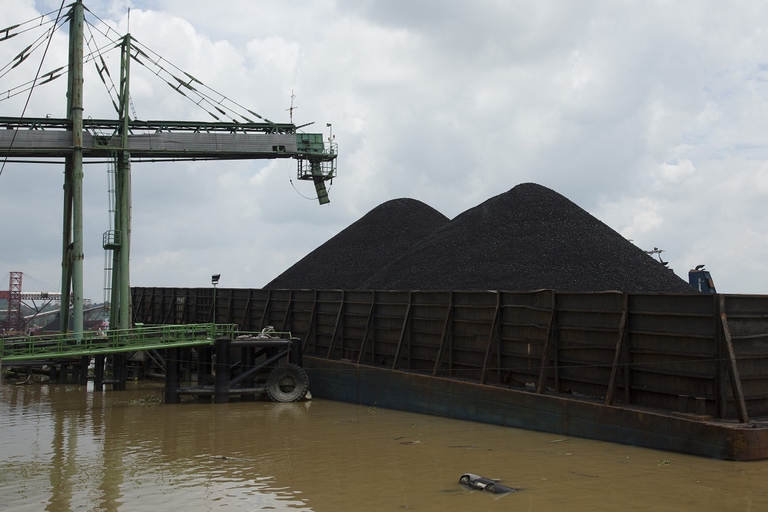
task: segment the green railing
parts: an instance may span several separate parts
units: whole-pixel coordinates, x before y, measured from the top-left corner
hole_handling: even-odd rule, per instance
[[[75,339],[71,333],[35,336],[25,336],[0,339],[0,362],[4,363],[21,361],[125,352],[211,344],[218,338],[226,338],[233,339],[235,335],[235,324],[186,324],[178,325],[139,326],[129,329],[84,332],[80,340]]]

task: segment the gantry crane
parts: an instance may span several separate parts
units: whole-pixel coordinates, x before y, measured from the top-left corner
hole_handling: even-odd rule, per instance
[[[63,158],[65,166],[63,235],[62,248],[62,332],[68,331],[69,303],[73,303],[74,337],[79,340],[83,330],[83,225],[82,202],[83,158],[113,158],[116,166],[114,229],[104,234],[103,247],[113,252],[112,292],[110,325],[115,328],[128,328],[131,322],[129,263],[131,222],[131,203],[130,178],[132,161],[159,161],[293,158],[298,162],[297,179],[313,181],[320,205],[329,202],[325,183],[336,176],[337,146],[330,137],[327,144],[320,133],[302,133],[294,123],[275,123],[241,106],[239,114],[227,107],[221,99],[209,96],[203,83],[184,71],[170,72],[161,65],[162,58],[153,54],[127,34],[112,45],[121,49],[120,78],[115,105],[118,119],[91,119],[83,115],[83,86],[85,9],[81,0],[75,0],[62,23],[69,22],[69,46],[67,118],[28,118],[0,117],[0,156],[6,158]],[[213,122],[163,121],[143,121],[130,118],[130,67],[132,62],[155,67],[152,71],[179,93],[190,96],[214,118]],[[87,56],[95,65],[103,81],[109,77],[105,62],[98,52]],[[49,82],[63,75],[65,67],[41,74],[40,83]],[[0,30],[0,41],[13,37],[21,25]],[[18,64],[29,56],[29,47],[16,57]],[[58,17],[50,34],[59,22]]]

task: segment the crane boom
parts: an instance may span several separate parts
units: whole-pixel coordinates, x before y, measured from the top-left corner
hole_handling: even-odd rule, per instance
[[[123,145],[120,120],[101,120],[85,119],[83,123],[82,148],[83,158],[111,158],[116,150],[127,150],[132,161],[193,160],[279,159],[292,158],[298,161],[297,179],[314,181],[319,202],[323,204],[328,202],[325,182],[336,177],[337,145],[332,142],[325,144],[322,134],[298,132],[294,124],[156,121],[129,121],[129,132],[127,136],[127,149]],[[0,153],[12,158],[53,158],[66,157],[72,153],[71,121],[67,119],[0,117]]]
[[[295,158],[298,166],[297,178],[314,182],[320,205],[329,202],[325,183],[336,176],[337,147],[332,138],[325,145],[322,134],[302,133],[294,123],[274,123],[249,110],[243,115],[223,108],[224,97],[211,103],[208,93],[200,95],[198,89],[205,85],[186,72],[184,80],[158,64],[162,58],[148,58],[147,48],[136,44],[128,33],[116,47],[121,48],[119,88],[117,102],[118,120],[92,119],[83,115],[83,84],[85,7],[82,0],[75,0],[69,12],[70,32],[67,101],[68,118],[26,118],[0,117],[0,155],[22,161],[37,159],[64,159],[65,169],[62,253],[62,331],[68,330],[68,304],[73,303],[75,339],[81,339],[83,327],[82,266],[83,258],[82,167],[84,159],[107,159],[115,163],[116,172],[114,229],[104,234],[104,248],[113,252],[112,301],[112,327],[128,328],[131,320],[129,265],[131,225],[131,161],[223,160]],[[153,63],[152,71],[182,95],[199,94],[198,106],[205,103],[216,122],[162,121],[143,121],[130,118],[130,64],[132,60],[141,64]],[[219,113],[226,119],[244,118],[245,122],[220,122]],[[251,122],[255,117],[265,122]]]

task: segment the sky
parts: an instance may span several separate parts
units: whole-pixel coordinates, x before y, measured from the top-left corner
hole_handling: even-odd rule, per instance
[[[260,287],[384,201],[406,197],[420,200],[451,218],[523,182],[536,182],[560,193],[645,250],[662,249],[662,258],[686,281],[689,268],[705,263],[720,293],[768,293],[768,273],[762,272],[768,245],[768,2],[746,0],[735,4],[716,1],[426,1],[316,0],[312,1],[86,0],[90,22],[126,33],[221,94],[275,122],[289,122],[291,102],[295,124],[315,123],[302,130],[330,135],[329,122],[339,150],[338,174],[329,190],[330,204],[318,206],[311,182],[297,182],[295,160],[133,163],[131,278],[132,286],[205,287],[217,273],[222,287]],[[24,291],[60,291],[63,164],[6,163],[0,177],[0,289],[7,289],[8,271],[24,271]],[[34,88],[26,109],[27,93],[3,99],[9,90],[67,62],[67,32],[58,31],[41,65],[43,47],[14,69],[0,71],[0,116],[66,117],[65,79]],[[84,181],[85,297],[101,303],[104,285],[102,233],[109,228],[106,164],[88,164]],[[132,69],[131,98],[137,119],[208,121],[207,114],[135,63]],[[108,91],[89,62],[85,69],[84,116],[116,118]],[[3,27],[59,9],[59,0],[3,0]],[[4,66],[26,46],[24,35],[0,42],[0,66]],[[104,55],[114,77],[119,73],[119,55],[115,52]]]

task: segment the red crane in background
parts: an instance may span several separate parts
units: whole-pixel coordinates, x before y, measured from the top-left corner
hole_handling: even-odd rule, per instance
[[[49,313],[40,314],[41,310],[39,306],[33,302],[38,300],[47,301],[43,308],[49,304],[61,301],[61,293],[55,292],[22,292],[22,282],[23,272],[10,272],[9,285],[8,290],[0,290],[0,300],[7,300],[7,309],[5,319],[0,321],[0,331],[9,332],[18,332],[26,330],[26,325],[30,318],[35,317],[42,317]],[[37,312],[31,316],[24,317],[22,306],[23,305]],[[32,303],[25,303],[22,301],[32,301]],[[86,301],[86,305],[90,305],[90,301]]]
[[[9,286],[8,291],[0,291],[0,299],[7,299],[7,313],[5,321],[3,325],[5,331],[20,331],[24,328],[21,308],[22,294],[22,272],[10,272]]]

